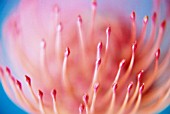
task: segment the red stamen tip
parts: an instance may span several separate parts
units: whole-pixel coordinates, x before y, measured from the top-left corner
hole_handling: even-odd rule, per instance
[[[165,29],[166,25],[166,20],[164,20],[161,24],[161,28],[164,29]]]
[[[11,72],[9,68],[10,67],[6,67],[5,69],[9,76],[10,74],[11,76]]]
[[[97,47],[100,51],[101,50],[103,46],[102,42],[99,42]]]
[[[101,63],[101,58],[98,58],[96,61],[96,64],[98,67]]]
[[[96,0],[92,1],[92,6],[93,8],[97,7],[97,2],[95,1]]]
[[[57,30],[61,32],[63,28],[62,23],[60,22],[57,27]]]
[[[114,92],[116,91],[117,87],[117,83],[113,83],[112,88]]]
[[[78,14],[77,20],[80,25],[82,22],[82,17],[79,15]]]
[[[31,81],[30,76],[29,78],[26,74],[25,77],[27,83],[29,83],[27,84],[31,86]]]
[[[53,11],[57,13],[60,11],[59,7],[56,3],[53,7]]]
[[[51,92],[52,97],[56,99],[57,92],[54,88]]]
[[[150,17],[146,16],[143,18],[143,21],[146,25],[148,22],[149,18]]]
[[[119,66],[120,68],[124,66],[126,60],[124,59],[120,62]]]
[[[137,47],[137,42],[135,41],[132,45],[132,50],[135,51]]]
[[[82,113],[85,108],[84,104],[81,103],[79,107],[79,112],[81,112]]]
[[[22,89],[22,85],[20,81],[16,80],[15,82],[17,86],[21,91]]]
[[[141,79],[141,76],[144,71],[145,70],[141,70],[138,74],[138,81],[142,80]]]
[[[87,106],[89,98],[88,94],[84,94],[83,99],[84,102]]]
[[[70,54],[70,49],[67,47],[65,51],[65,57],[68,57]]]
[[[152,16],[152,19],[155,24],[157,17],[157,13],[155,11]]]
[[[158,49],[155,54],[156,59],[159,59],[160,55],[160,49]]]
[[[42,39],[40,45],[43,49],[46,48],[46,43],[45,39]]]
[[[106,34],[110,35],[111,33],[111,27],[107,27],[106,32]]]
[[[40,90],[38,90],[38,96],[41,100],[43,96],[43,92]]]
[[[130,14],[132,15],[130,16],[132,20],[135,20],[136,18],[136,13],[134,11]]]
[[[94,86],[94,92],[97,92],[98,91],[100,83],[99,85],[99,83],[95,83]]]
[[[4,72],[2,67],[0,67],[0,72],[1,74],[0,75],[3,76],[4,76]]]
[[[131,90],[133,86],[133,82],[132,82],[128,85],[128,89],[127,89],[130,94],[130,90]]]
[[[139,93],[142,94],[142,92],[144,89],[144,83],[140,86]]]

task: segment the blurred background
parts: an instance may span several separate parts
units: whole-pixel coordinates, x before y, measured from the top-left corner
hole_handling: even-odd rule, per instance
[[[28,114],[14,104],[6,95],[1,84],[0,85],[0,114]],[[12,9],[16,8],[16,7],[19,2],[19,0],[0,0],[0,41],[2,41],[2,29],[3,23],[7,16],[9,15],[12,10]],[[163,111],[160,113],[158,114],[170,114],[170,106],[168,107]]]

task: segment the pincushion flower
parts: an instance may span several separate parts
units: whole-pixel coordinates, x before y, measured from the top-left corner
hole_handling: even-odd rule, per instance
[[[74,2],[62,1],[28,0],[30,1],[22,0],[15,11],[9,16],[4,25],[3,29],[6,52],[10,59],[13,68],[10,68],[3,63],[0,68],[1,82],[8,96],[18,105],[29,113],[40,114],[99,114],[134,114],[155,113],[163,109],[169,105],[170,87],[170,75],[169,77],[170,66],[169,62],[170,58],[170,49],[168,45],[164,49],[160,46],[163,40],[169,41],[169,36],[166,29],[168,26],[168,10],[160,13],[162,1],[157,0],[153,1],[153,8],[154,10],[150,16],[145,15],[142,22],[137,21],[138,12],[133,11],[129,15],[125,10],[112,7],[108,1],[81,1],[75,0]],[[122,7],[126,7],[125,4],[130,1],[113,2]]]

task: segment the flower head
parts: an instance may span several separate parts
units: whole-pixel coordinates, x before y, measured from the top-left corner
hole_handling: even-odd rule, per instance
[[[0,66],[1,82],[8,96],[18,105],[30,113],[55,114],[69,114],[73,113],[86,114],[122,114],[126,113],[131,114],[153,113],[159,111],[169,105],[168,101],[170,93],[170,79],[169,74],[170,66],[169,62],[170,58],[170,50],[169,46],[165,49],[165,53],[162,53],[161,44],[165,37],[164,36],[168,23],[166,19],[162,19],[162,13],[159,13],[161,1],[157,0],[153,2],[155,4],[154,11],[151,16],[144,15],[142,25],[137,22],[138,12],[134,11],[130,14],[123,10],[118,11],[107,3],[108,8],[99,8],[103,5],[94,0],[90,2],[76,0],[74,4],[61,1],[48,1],[31,0],[27,1],[23,0],[16,11],[8,18],[4,26],[4,35],[7,52],[13,65],[14,69],[4,66]],[[123,7],[124,3],[114,2]],[[91,11],[89,6],[91,2]],[[114,16],[110,14],[114,12]],[[151,27],[149,26],[151,22]]]

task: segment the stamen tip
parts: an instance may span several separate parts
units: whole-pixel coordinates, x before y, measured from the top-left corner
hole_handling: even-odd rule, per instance
[[[140,86],[139,93],[142,94],[142,92],[144,89],[144,83]]]
[[[11,76],[11,71],[9,67],[6,67],[5,69],[9,76],[10,74]]]
[[[51,96],[54,98],[56,98],[57,91],[54,89],[51,91]]]
[[[61,21],[57,26],[57,29],[60,33],[62,31],[63,27]]]
[[[20,81],[18,80],[15,81],[15,82],[17,86],[21,91],[22,89],[22,85]]]
[[[68,57],[70,54],[70,49],[67,47],[65,51],[65,57]]]
[[[124,59],[120,62],[119,66],[120,68],[124,66],[126,60]]]
[[[86,105],[88,104],[89,97],[87,93],[85,93],[83,97],[83,100]]]
[[[143,21],[146,25],[148,22],[149,18],[150,17],[146,16],[143,18]]]
[[[40,90],[38,90],[38,96],[41,100],[43,96],[43,92]]]
[[[82,113],[85,108],[84,104],[81,103],[79,107],[79,112]]]
[[[127,90],[128,90],[129,93],[130,91],[131,90],[133,86],[133,82],[131,82],[128,86]]]
[[[92,0],[92,7],[97,7],[97,1],[96,0]]]
[[[77,20],[78,24],[82,24],[82,17],[79,15],[78,14]]]
[[[0,65],[0,76],[4,76],[4,71],[2,67]]]
[[[101,58],[98,58],[96,61],[96,64],[98,67],[101,63]]]
[[[132,20],[135,20],[136,16],[136,13],[133,11],[132,10],[131,16],[130,16]]]
[[[155,24],[157,17],[157,13],[155,11],[152,16],[152,19]]]
[[[99,42],[97,48],[101,50],[103,45],[102,42]]]
[[[45,39],[42,39],[40,43],[41,48],[44,48],[42,49],[46,48],[46,43]]]
[[[159,59],[160,55],[160,48],[156,51],[155,55],[156,59]]]
[[[111,27],[107,27],[106,32],[109,36],[111,33]]]
[[[135,41],[132,45],[132,50],[135,51],[137,47],[137,42]]]
[[[53,7],[53,12],[58,13],[60,10],[58,4],[55,4]]]
[[[117,83],[113,83],[112,88],[114,92],[116,91],[117,87]]]
[[[142,80],[141,79],[141,76],[144,71],[145,70],[141,70],[138,74],[138,81]]]
[[[161,24],[161,28],[164,29],[166,26],[166,20],[164,20]]]
[[[31,81],[30,76],[29,78],[26,74],[25,76],[26,82],[29,84],[27,85],[31,85]]]
[[[94,86],[94,92],[97,92],[98,91],[100,83],[99,85],[99,83],[95,83]]]

